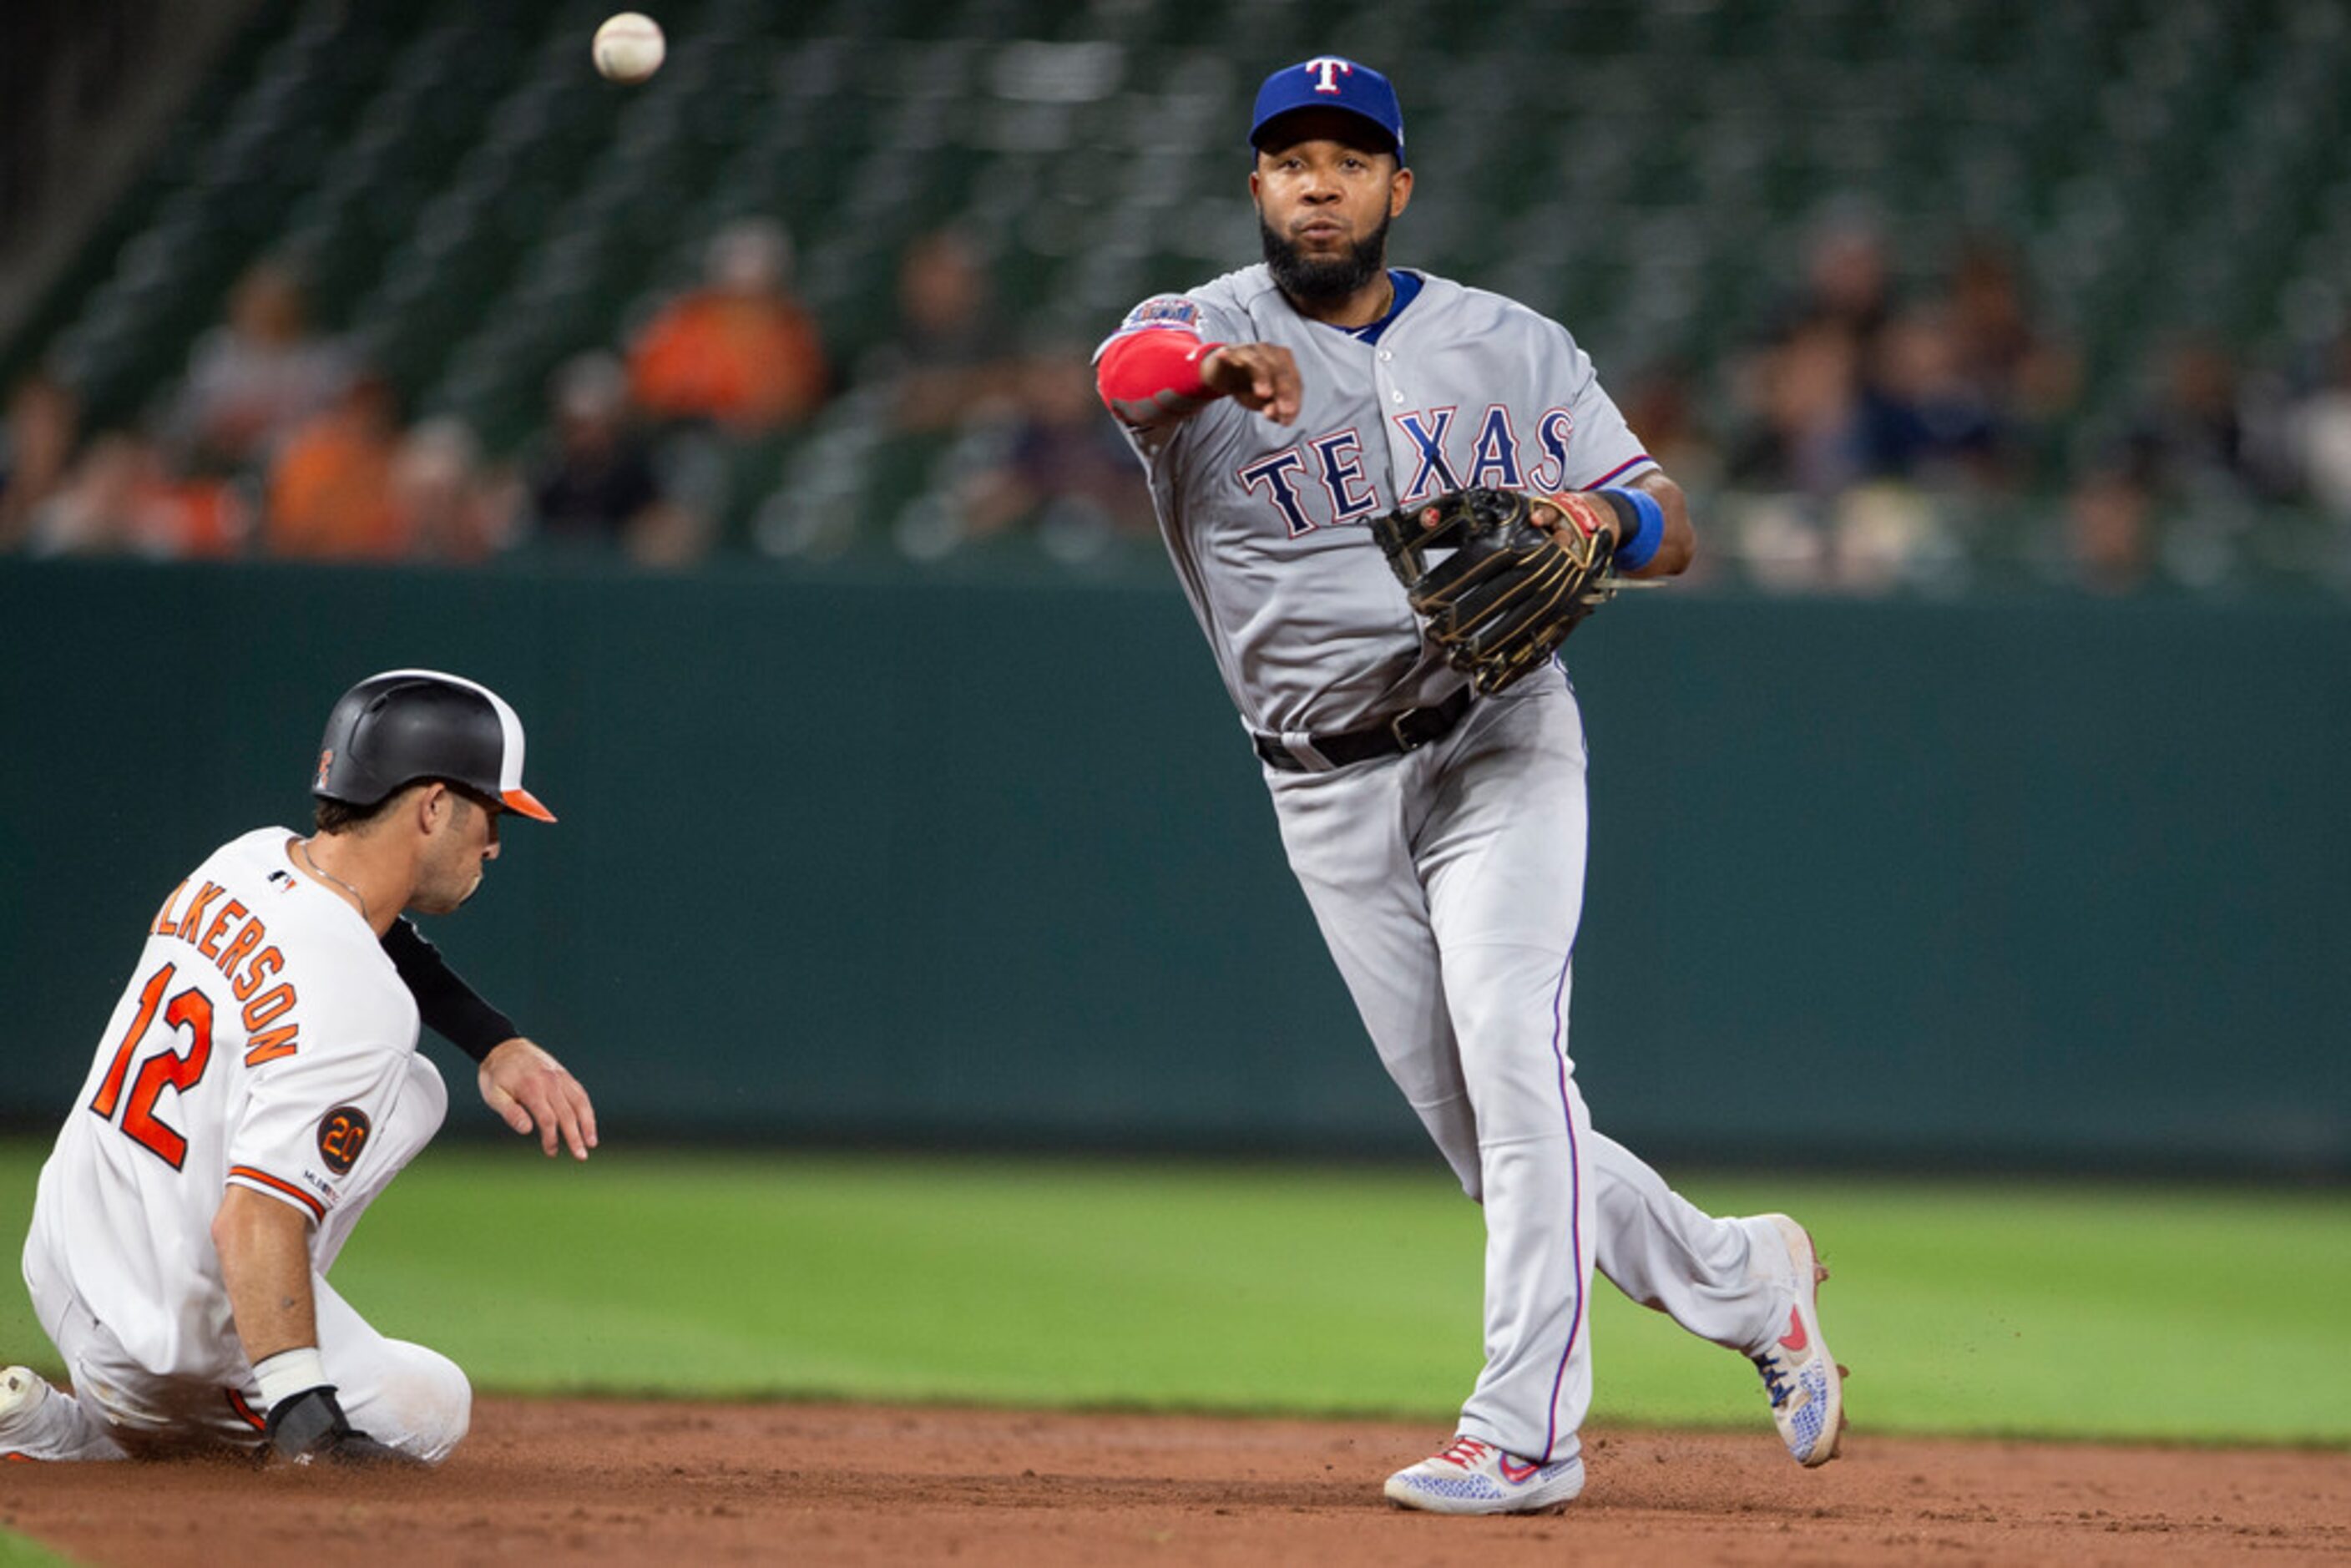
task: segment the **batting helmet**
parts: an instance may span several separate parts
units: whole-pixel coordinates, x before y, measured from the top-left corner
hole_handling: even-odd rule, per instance
[[[354,806],[372,806],[404,786],[428,778],[449,780],[499,801],[512,810],[546,822],[557,820],[522,784],[525,745],[522,725],[511,706],[487,688],[460,676],[411,668],[377,674],[352,687],[338,701],[327,722],[311,793]]]

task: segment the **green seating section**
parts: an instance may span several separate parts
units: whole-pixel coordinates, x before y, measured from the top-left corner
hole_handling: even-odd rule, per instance
[[[1423,180],[1398,255],[1515,294],[1567,319],[1606,366],[1718,360],[1796,278],[1806,233],[1825,207],[1859,204],[1886,221],[1906,276],[1921,284],[1976,230],[2013,238],[2044,310],[2085,352],[2090,420],[2133,396],[2141,357],[2168,329],[2198,328],[2273,358],[2344,309],[2351,281],[2351,8],[2304,0],[675,0],[660,7],[672,55],[652,83],[622,89],[591,73],[586,45],[609,0],[270,0],[29,342],[6,346],[11,361],[54,351],[104,420],[129,417],[172,384],[240,267],[274,251],[306,264],[324,325],[350,334],[428,412],[456,412],[508,452],[539,423],[549,371],[582,348],[616,345],[661,296],[694,277],[705,237],[726,219],[758,211],[784,218],[799,241],[801,287],[845,367],[888,334],[896,255],[917,233],[955,223],[988,248],[1006,304],[1040,335],[1091,345],[1133,299],[1253,257],[1241,132],[1260,69],[1333,45],[1396,70]],[[839,403],[775,467],[780,485],[851,493],[923,466],[874,428],[873,399]],[[747,497],[738,525],[773,541],[823,536],[778,521],[792,507]]]

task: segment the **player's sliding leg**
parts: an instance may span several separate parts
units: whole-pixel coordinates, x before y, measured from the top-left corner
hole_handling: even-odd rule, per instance
[[[103,1421],[83,1407],[72,1395],[57,1389],[27,1367],[11,1366],[0,1372],[0,1460],[68,1461],[120,1459],[126,1455],[114,1441]]]
[[[224,1448],[257,1452],[264,1438],[259,1391],[227,1364],[218,1376],[156,1376],[124,1350],[120,1341],[70,1296],[47,1287],[46,1279],[33,1290],[35,1307],[68,1367],[76,1393],[71,1397],[38,1383],[15,1396],[38,1418],[7,1414],[6,1390],[0,1386],[0,1449],[47,1458],[120,1457],[123,1451],[157,1458]],[[320,1275],[312,1277],[320,1361],[353,1427],[427,1464],[438,1463],[463,1439],[470,1422],[471,1392],[464,1373],[438,1352],[383,1336],[365,1322]]]
[[[329,1379],[338,1386],[338,1401],[353,1427],[377,1441],[431,1465],[444,1461],[465,1436],[470,1425],[471,1388],[464,1372],[447,1357],[426,1347],[384,1336],[369,1323],[320,1277],[313,1276],[320,1354]]]

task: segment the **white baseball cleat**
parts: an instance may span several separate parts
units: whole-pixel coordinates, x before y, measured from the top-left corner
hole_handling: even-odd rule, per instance
[[[86,1413],[75,1400],[60,1393],[32,1369],[18,1365],[0,1370],[0,1461],[25,1462],[36,1461],[120,1459],[125,1456],[102,1424]]]
[[[1384,1487],[1385,1498],[1405,1508],[1447,1514],[1534,1513],[1559,1510],[1581,1494],[1584,1469],[1580,1456],[1547,1464],[1519,1458],[1487,1442],[1462,1435],[1438,1453],[1391,1476]]]
[[[26,1461],[47,1458],[45,1453],[26,1450],[39,1448],[37,1430],[47,1404],[55,1392],[41,1375],[24,1366],[10,1366],[0,1372],[0,1460]]]
[[[1774,1421],[1792,1456],[1807,1468],[1820,1466],[1837,1457],[1845,1423],[1842,1400],[1843,1368],[1837,1365],[1822,1335],[1817,1306],[1818,1285],[1829,1277],[1805,1228],[1785,1215],[1757,1216],[1758,1221],[1776,1232],[1789,1251],[1792,1301],[1779,1335],[1750,1357],[1760,1372],[1771,1401]]]

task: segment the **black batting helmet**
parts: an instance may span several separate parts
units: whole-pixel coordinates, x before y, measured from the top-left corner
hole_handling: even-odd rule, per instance
[[[503,803],[507,808],[539,821],[553,822],[555,816],[521,785],[525,744],[520,719],[504,700],[478,683],[435,671],[411,669],[376,674],[352,687],[337,702],[327,723],[312,787],[313,795],[360,807],[375,805],[403,786],[427,778],[450,780]]]

